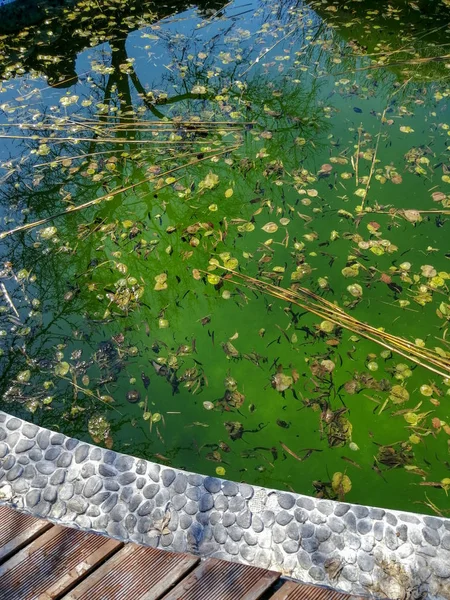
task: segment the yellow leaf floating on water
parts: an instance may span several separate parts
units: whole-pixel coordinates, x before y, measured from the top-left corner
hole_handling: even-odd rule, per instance
[[[350,478],[346,475],[340,472],[335,472],[332,478],[332,487],[335,492],[340,496],[344,496],[346,493],[350,492],[352,488],[352,484]]]
[[[409,126],[401,126],[400,129],[401,132],[406,133],[413,133],[414,131],[414,129]]]
[[[220,466],[216,468],[216,474],[222,477],[224,476],[226,472],[224,467],[220,467]]]
[[[212,189],[218,185],[219,183],[219,177],[211,171],[210,171],[206,177],[199,183],[199,188],[200,190],[207,189]]]
[[[154,290],[159,291],[167,289],[167,274],[165,273],[161,273],[163,274],[158,275],[154,278],[156,283],[155,282]]]
[[[231,198],[229,197],[233,196],[233,189],[230,188],[225,191],[225,197],[227,198]]]
[[[207,277],[208,282],[213,285],[217,285],[220,281],[220,276],[210,273]]]
[[[274,233],[278,230],[278,226],[276,223],[272,222],[267,222],[261,229],[267,233]]]

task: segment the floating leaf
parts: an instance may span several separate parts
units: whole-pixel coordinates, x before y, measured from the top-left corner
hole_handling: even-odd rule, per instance
[[[57,363],[54,369],[55,376],[56,375],[62,377],[66,375],[69,371],[70,367],[69,363],[65,362],[60,362],[58,363]]]
[[[272,378],[272,386],[277,392],[282,392],[288,389],[292,386],[293,382],[293,378],[280,372],[275,374]]]
[[[262,227],[262,230],[266,232],[271,234],[276,232],[278,230],[278,226],[277,224],[273,222],[269,222]]]
[[[403,386],[399,385],[394,385],[390,391],[390,396],[391,401],[395,404],[401,404],[409,400],[409,394],[407,390]]]

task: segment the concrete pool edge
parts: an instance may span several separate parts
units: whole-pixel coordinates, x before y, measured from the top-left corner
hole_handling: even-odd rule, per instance
[[[204,557],[215,557],[268,568],[304,582],[325,585],[344,592],[394,598],[450,598],[450,519],[331,501],[244,484],[182,471],[85,443],[27,422],[0,411],[0,501],[54,522],[104,534],[123,540],[175,551],[188,551]]]

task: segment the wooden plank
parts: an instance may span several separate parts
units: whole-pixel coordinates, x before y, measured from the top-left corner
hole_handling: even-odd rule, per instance
[[[202,563],[186,578],[181,581],[173,590],[162,598],[165,600],[258,600],[278,579],[281,574],[251,566],[214,559],[209,559]]]
[[[344,593],[336,591],[332,589],[319,586],[304,584],[292,581],[288,581],[272,596],[270,600],[349,600],[347,599],[358,600],[356,598]]]
[[[0,507],[0,564],[6,560],[40,535],[52,527],[52,524],[41,520],[27,514],[21,513],[4,505]]]
[[[157,600],[174,585],[200,561],[193,555],[179,554],[132,544],[128,544],[111,558],[68,594],[63,600]]]
[[[14,598],[22,600],[50,600],[61,596],[122,546],[121,542],[79,530],[54,526],[3,564],[0,568],[0,600],[10,600]]]

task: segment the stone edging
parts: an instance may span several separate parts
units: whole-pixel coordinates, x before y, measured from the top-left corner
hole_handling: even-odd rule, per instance
[[[101,533],[124,540],[180,552],[185,551],[269,568],[303,581],[327,585],[345,592],[395,598],[450,598],[450,520],[318,499],[180,471],[75,440],[0,412],[0,500],[37,516],[44,517],[61,524]]]

